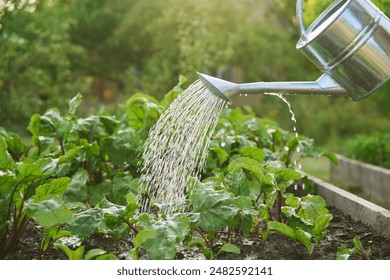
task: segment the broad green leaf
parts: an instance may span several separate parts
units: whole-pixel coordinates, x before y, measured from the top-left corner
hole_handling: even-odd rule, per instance
[[[223,252],[225,252],[239,254],[241,253],[240,248],[233,244],[225,243],[220,249],[217,254],[218,255]]]
[[[92,260],[107,253],[107,252],[101,249],[97,249],[99,248],[95,249],[92,249],[88,251],[85,255],[84,259],[87,260]]]
[[[304,245],[308,252],[309,256],[312,255],[314,247],[314,244],[311,243],[311,234],[302,230],[303,229],[298,228],[295,232],[295,237],[300,243]]]
[[[150,224],[145,225],[150,229],[154,229],[157,234],[153,239],[149,238],[143,242],[142,241],[142,246],[146,251],[150,259],[158,259],[163,260],[170,259],[174,259],[176,255],[176,248],[179,243],[187,236],[190,231],[190,223],[188,217],[182,217],[178,216],[172,219],[154,221]]]
[[[64,195],[64,200],[67,202],[72,202],[85,201],[87,198],[87,183],[89,179],[89,175],[87,171],[84,169],[79,169],[75,174],[72,179],[68,186],[68,187]]]
[[[304,197],[303,197],[301,201],[301,208],[298,212],[297,214],[305,219],[314,223],[314,222],[318,217],[326,214],[330,211],[326,208],[326,203],[324,199],[319,196],[308,195]]]
[[[17,180],[19,183],[31,181],[39,179],[43,175],[40,166],[36,164],[32,164],[18,163],[17,166],[16,170]]]
[[[73,115],[75,115],[77,109],[80,105],[82,102],[82,96],[79,92],[77,95],[73,97],[69,103],[69,107],[68,114]]]
[[[270,221],[267,225],[267,230],[266,230],[264,239],[266,239],[268,235],[269,232],[273,230],[274,231],[276,231],[294,240],[296,239],[294,229],[293,229],[287,225],[286,224],[274,221]]]
[[[241,148],[240,152],[242,156],[251,158],[257,160],[258,162],[262,162],[263,161],[265,156],[265,152],[263,150],[256,147],[246,146],[245,146]]]
[[[26,147],[23,143],[21,137],[17,134],[12,132],[8,132],[8,131],[0,127],[0,139],[5,139],[6,145],[5,147],[4,143],[1,143],[2,140],[0,140],[0,158],[2,153],[1,151],[2,149],[7,150],[7,148],[9,153],[15,161],[19,161],[21,157],[25,152],[27,148]],[[0,161],[0,166],[1,164],[1,159]]]
[[[34,202],[37,202],[51,198],[53,196],[58,195],[62,195],[66,190],[71,180],[71,179],[67,177],[62,177],[64,178],[56,178],[47,183],[44,184],[39,186],[35,189]]]
[[[60,243],[55,243],[55,246],[63,251],[67,256],[69,260],[81,260],[83,256],[84,252],[84,246],[79,247],[79,248],[74,251],[69,248],[65,245]]]
[[[212,185],[212,182],[206,184],[202,184],[200,183],[194,187],[192,194],[190,196],[190,200],[192,203],[194,213],[199,213],[199,217],[198,221],[200,226],[207,231],[212,230],[219,230],[227,226],[230,219],[231,219],[237,214],[239,209],[234,205],[234,200],[231,194],[223,190],[215,190]]]
[[[363,249],[359,236],[355,236],[353,239],[353,242],[354,246],[358,252],[363,253]]]
[[[102,209],[104,215],[110,215],[114,217],[120,217],[124,215],[125,211],[125,206],[119,205],[112,203],[105,198],[103,198],[95,207]]]
[[[73,213],[67,208],[65,204],[59,196],[55,196],[50,199],[37,202],[29,201],[26,203],[25,210],[27,215],[35,220],[38,224],[47,229],[54,226],[65,224],[72,222],[73,218]]]
[[[325,214],[321,216],[320,216],[315,220],[314,229],[312,230],[312,234],[315,236],[320,236],[323,231],[327,228],[329,224],[331,219],[332,219],[332,215],[330,214]]]
[[[293,208],[297,208],[300,204],[301,199],[298,197],[293,196],[295,195],[290,194],[286,194],[285,204],[288,206],[292,207]]]
[[[230,163],[228,168],[230,173],[231,172],[235,172],[241,169],[244,169],[249,171],[256,177],[258,181],[261,181],[263,176],[262,169],[261,165],[256,160],[249,158],[245,157],[241,157],[234,160]]]
[[[133,177],[129,174],[118,172],[114,175],[114,176],[112,184],[112,196],[110,196],[110,200],[118,204],[125,205],[126,205],[126,196],[130,191],[131,193],[131,187],[130,187],[133,180]]]
[[[223,149],[218,147],[215,147],[211,149],[217,156],[219,164],[219,165],[223,165],[221,164],[225,163],[229,156],[227,152]]]
[[[149,229],[146,229],[139,231],[135,238],[133,240],[133,244],[135,248],[136,248],[140,247],[143,243],[149,239],[153,239],[157,237],[158,233],[158,231],[152,228],[147,228]]]
[[[283,181],[295,181],[301,179],[301,173],[292,169],[288,168],[284,168],[277,172],[278,175],[280,175]]]
[[[57,158],[54,159],[50,157],[44,157],[46,158],[41,158],[36,161],[36,163],[41,169],[43,174],[47,176],[53,176],[53,177],[58,175],[57,172],[57,166],[59,159]]]
[[[14,163],[12,157],[7,150],[7,146],[8,147],[5,139],[0,135],[0,170],[5,170],[10,168],[13,167]]]
[[[339,247],[337,251],[336,258],[336,260],[348,260],[351,254],[353,254],[352,250],[350,248],[344,247]]]
[[[129,230],[128,225],[122,220],[125,214],[126,208],[125,206],[119,205],[112,203],[105,198],[104,198],[95,206],[102,209],[104,215],[103,222],[105,226],[100,229],[114,236],[114,238],[118,239],[126,234]]]
[[[100,225],[102,224],[104,215],[102,210],[97,208],[92,208],[85,211],[76,214],[72,223],[69,224],[67,229],[74,234],[83,239],[86,239],[96,233]]]
[[[229,221],[235,217],[238,211],[238,209],[233,207],[227,206],[220,206],[216,207],[210,208],[209,209],[205,211],[200,213],[199,221],[198,221],[200,226],[207,231],[213,231],[220,230],[227,226]]]
[[[251,194],[251,190],[250,188],[256,189],[255,198],[260,192],[260,187],[259,182],[258,182],[254,180],[250,181],[245,175],[244,171],[243,170],[239,170],[239,171],[233,173],[229,173],[228,177],[229,181],[228,183],[229,189],[232,193],[236,196],[242,195],[247,196]]]
[[[99,116],[100,121],[102,124],[105,130],[106,134],[110,135],[114,133],[114,132],[120,123],[121,122],[117,120],[115,116]]]
[[[159,117],[163,107],[159,105],[157,100],[150,96],[145,94],[137,93],[130,98],[127,104],[126,109],[126,114],[128,123],[132,128],[136,129],[140,129],[146,126],[150,126],[157,121]]]
[[[107,254],[100,255],[95,257],[95,260],[118,260],[118,258],[115,254],[109,253],[105,253]]]
[[[2,228],[6,227],[8,218],[8,207],[13,195],[13,191],[15,187],[16,182],[16,178],[14,174],[10,171],[5,171],[5,172],[0,170],[0,236],[2,236]]]

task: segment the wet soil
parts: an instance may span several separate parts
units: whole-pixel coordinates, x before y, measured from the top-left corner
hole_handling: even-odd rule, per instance
[[[338,209],[330,208],[333,218],[329,227],[329,232],[316,251],[313,259],[328,260],[334,260],[339,246],[353,247],[353,238],[358,235],[365,251],[371,250],[370,259],[377,259],[390,260],[390,239],[382,236],[377,232],[368,226],[358,221],[354,221],[350,216],[343,215]],[[280,260],[298,260],[307,259],[304,247],[282,235],[277,233],[271,233],[265,242],[257,235],[237,238],[233,243],[241,248],[241,254],[223,253],[217,256],[218,259],[234,260],[245,259]],[[19,244],[15,246],[5,259],[14,260],[22,260],[37,259],[39,244],[39,230],[30,225],[21,239]],[[97,236],[88,240],[85,244],[85,252],[94,248],[99,248],[115,254],[120,258],[124,258],[130,247],[129,242],[123,241],[115,241],[111,238],[106,236]],[[182,248],[178,250],[177,258],[194,260],[205,258],[197,249]],[[67,259],[66,255],[60,250],[52,246],[47,250],[43,256],[45,260]]]

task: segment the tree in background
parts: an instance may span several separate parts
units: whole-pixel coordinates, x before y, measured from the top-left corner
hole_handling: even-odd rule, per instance
[[[79,91],[85,91],[89,87],[88,78],[79,76],[73,67],[73,61],[85,61],[85,54],[84,49],[70,42],[69,30],[75,22],[69,15],[68,5],[59,1],[54,6],[53,1],[0,1],[0,115],[1,125],[10,127],[20,122],[25,126],[27,119],[34,113],[51,106],[63,107],[63,98],[70,97]]]
[[[96,110],[100,104],[116,105],[134,93],[140,91],[159,97],[175,85],[180,74],[187,76],[190,83],[196,79],[196,70],[236,82],[314,80],[322,73],[294,47],[299,37],[295,14],[296,1],[274,0],[197,0],[149,0],[0,0],[0,125],[15,131],[16,126],[25,127],[28,119],[35,112],[41,113],[50,106],[63,107],[67,99],[79,92],[86,98],[87,110]],[[388,129],[390,113],[386,105],[390,103],[389,84],[368,98],[358,102],[353,102],[343,98],[296,96],[288,97],[298,118],[298,127],[301,132],[315,138],[320,144],[359,133]],[[285,127],[291,127],[290,117],[283,103],[271,97],[259,96],[257,101],[237,100],[235,104],[250,105],[261,117],[273,117]],[[307,26],[332,0],[305,0],[305,17]],[[390,0],[375,0],[376,4],[386,13],[390,12]]]

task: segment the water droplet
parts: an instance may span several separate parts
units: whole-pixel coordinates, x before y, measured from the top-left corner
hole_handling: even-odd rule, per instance
[[[294,184],[294,189],[297,190],[298,190],[298,185],[296,184]]]
[[[294,125],[293,130],[294,132],[298,130],[297,129]]]
[[[225,147],[226,145],[226,143],[225,142],[221,142],[221,147]]]
[[[305,190],[305,183],[302,184],[302,189]]]

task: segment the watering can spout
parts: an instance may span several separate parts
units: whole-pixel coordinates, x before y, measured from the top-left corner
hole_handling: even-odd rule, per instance
[[[327,74],[322,75],[317,81],[311,82],[261,82],[237,84],[200,73],[197,73],[199,78],[210,91],[217,96],[222,99],[229,102],[234,96],[241,94],[262,94],[269,93],[292,94],[328,95],[333,96],[344,96],[348,95],[346,90],[335,81]]]

